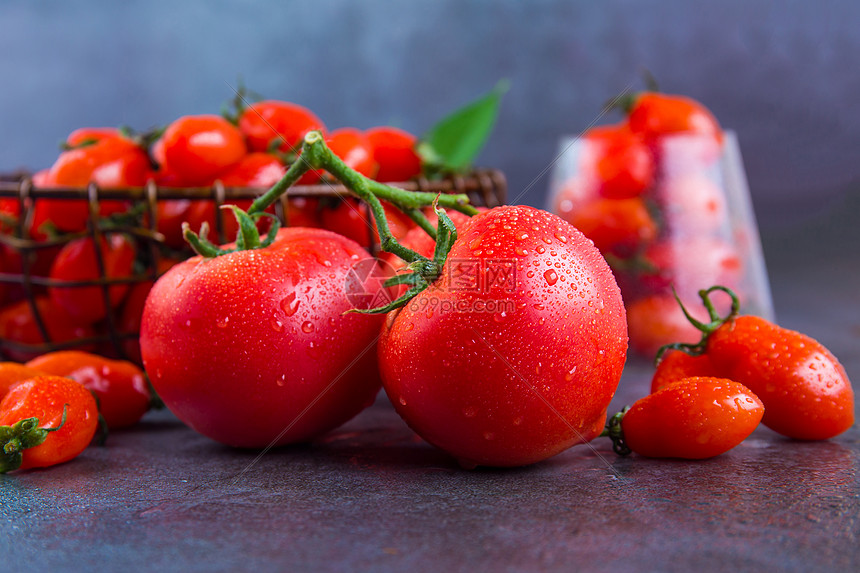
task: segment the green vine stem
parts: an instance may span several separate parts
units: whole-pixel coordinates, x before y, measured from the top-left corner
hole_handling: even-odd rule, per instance
[[[606,427],[599,437],[608,437],[612,440],[614,453],[622,456],[626,456],[632,453],[632,450],[628,447],[624,438],[624,434],[622,426],[623,417],[631,407],[627,406],[617,413],[610,417],[607,421]]]
[[[696,344],[684,343],[673,343],[662,346],[658,351],[655,358],[655,364],[659,365],[665,353],[671,350],[679,350],[693,356],[698,356],[705,353],[707,342],[711,334],[726,323],[732,321],[739,314],[740,306],[739,298],[734,291],[727,287],[716,285],[704,290],[697,291],[709,316],[709,322],[704,323],[694,318],[681,301],[677,293],[673,290],[673,294],[683,313],[690,323],[703,334],[701,338]],[[731,299],[731,307],[729,312],[725,317],[721,317],[710,299],[710,294],[715,291],[720,291],[729,295]]]
[[[69,404],[64,404],[62,417],[58,426],[51,428],[40,428],[38,418],[34,417],[23,419],[10,426],[0,426],[0,473],[6,473],[20,468],[23,460],[22,451],[37,446],[43,443],[50,432],[54,432],[60,430],[65,425]]]
[[[304,138],[301,152],[282,178],[265,193],[254,201],[247,212],[230,205],[240,229],[235,248],[226,249],[216,245],[207,239],[208,227],[204,225],[197,235],[185,224],[182,229],[186,240],[198,254],[210,258],[241,250],[263,248],[273,243],[280,223],[275,219],[265,240],[260,240],[256,223],[262,217],[274,217],[265,211],[292,187],[309,170],[325,170],[367,205],[372,213],[379,237],[381,250],[392,253],[407,262],[410,274],[393,277],[384,286],[405,285],[411,286],[404,295],[386,306],[369,310],[355,309],[349,312],[382,313],[401,306],[436,280],[457,235],[455,225],[441,207],[455,210],[471,216],[478,213],[465,194],[440,194],[407,191],[372,180],[352,169],[328,148],[320,131],[311,131]],[[381,199],[396,206],[436,240],[436,246],[432,259],[423,256],[399,243],[390,230]],[[432,206],[439,219],[435,229],[420,209]]]

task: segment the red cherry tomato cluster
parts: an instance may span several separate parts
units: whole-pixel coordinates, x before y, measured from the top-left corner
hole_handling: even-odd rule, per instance
[[[0,199],[0,232],[38,242],[24,262],[22,252],[4,244],[0,248],[0,273],[31,276],[42,280],[31,287],[34,305],[26,300],[27,291],[18,284],[0,281],[0,337],[4,342],[4,356],[22,361],[35,357],[44,343],[73,345],[76,340],[96,337],[105,338],[110,329],[123,335],[122,355],[140,361],[140,352],[133,334],[138,331],[144,302],[152,282],[142,271],[157,265],[159,274],[190,254],[181,229],[184,222],[197,232],[205,225],[226,242],[235,238],[239,227],[231,213],[219,212],[213,200],[166,199],[157,201],[157,229],[165,238],[159,264],[143,244],[104,225],[100,238],[83,237],[91,221],[90,204],[84,200],[39,198],[22,211],[19,199]],[[217,115],[187,115],[172,122],[159,134],[132,135],[117,128],[80,128],[69,134],[54,165],[32,176],[36,188],[82,188],[94,182],[101,191],[141,187],[150,181],[167,188],[208,187],[219,181],[227,188],[238,187],[268,188],[281,179],[292,161],[301,161],[298,152],[303,136],[312,129],[327,133],[325,124],[307,108],[288,102],[269,100],[249,105],[232,121]],[[415,151],[416,137],[396,128],[378,127],[365,131],[348,127],[328,132],[326,143],[347,165],[365,176],[405,181],[421,174],[422,163]],[[371,248],[378,240],[367,206],[354,199],[290,197],[284,214],[290,226],[328,228]],[[98,225],[120,216],[140,227],[147,227],[148,216],[128,201],[99,199]],[[402,237],[414,224],[396,209],[387,209],[396,237]],[[301,178],[300,184],[331,184],[324,173],[311,170]],[[115,354],[117,350],[81,343],[74,348]],[[245,210],[252,200],[227,200]],[[66,244],[45,241],[72,234]],[[106,289],[98,282],[104,278],[110,284]],[[270,219],[262,218],[258,225],[263,228]]]
[[[685,321],[673,299],[672,287],[684,301],[690,301],[698,290],[717,283],[737,289],[743,275],[742,260],[730,237],[724,194],[717,182],[713,167],[720,154],[723,136],[719,124],[704,106],[686,97],[644,92],[633,98],[626,120],[614,125],[594,127],[583,133],[576,173],[562,184],[553,201],[554,210],[592,239],[613,267],[627,304],[631,347],[649,356],[664,344],[679,340],[696,341],[696,331]]]
[[[658,365],[652,379],[650,395],[612,418],[606,432],[615,442],[616,451],[627,454],[630,450],[644,456],[696,459],[716,456],[738,445],[761,423],[782,435],[799,440],[826,440],[844,432],[854,424],[854,392],[844,368],[830,351],[817,341],[801,333],[783,328],[759,317],[738,314],[739,302],[732,291],[722,286],[700,291],[707,318],[704,322],[691,317],[688,322],[703,336],[697,344],[678,343],[665,346],[658,355]],[[733,301],[728,316],[721,317],[710,297],[713,291],[725,291]]]

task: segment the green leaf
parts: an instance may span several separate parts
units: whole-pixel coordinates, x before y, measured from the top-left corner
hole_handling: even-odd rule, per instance
[[[430,172],[448,171],[462,172],[470,168],[472,163],[484,146],[496,122],[502,97],[509,87],[508,80],[501,80],[490,93],[466,105],[441,120],[422,137],[416,149]]]

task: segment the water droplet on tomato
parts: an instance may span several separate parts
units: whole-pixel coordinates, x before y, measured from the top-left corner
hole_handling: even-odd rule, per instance
[[[283,323],[279,320],[278,319],[274,317],[270,319],[270,324],[272,329],[276,332],[282,332],[283,330]]]
[[[545,247],[541,246],[543,245],[538,245],[535,249],[537,253],[542,254],[546,251]]]
[[[495,434],[492,432],[487,431],[483,433],[483,436],[485,440],[491,441],[495,439]]]
[[[288,295],[280,302],[280,306],[283,311],[287,316],[291,316],[295,314],[298,309],[300,301],[297,298],[295,292],[293,292]]]
[[[282,374],[280,378],[276,381],[277,385],[282,387],[283,386],[285,385],[285,379],[286,375],[284,374]]]
[[[219,328],[223,328],[222,329],[227,327],[229,322],[229,317],[225,317],[221,319],[220,319],[216,322],[216,326]]]
[[[517,416],[519,417],[514,418],[513,423],[516,427],[517,426],[521,425],[523,421],[523,417],[521,416]]]
[[[544,273],[544,277],[546,281],[549,286],[553,286],[557,282],[558,278],[558,274],[554,270],[550,269]]]
[[[464,407],[462,411],[463,415],[468,418],[472,418],[476,416],[477,412],[477,411],[474,407],[468,406],[469,407]]]
[[[401,396],[399,399],[399,403],[403,406],[404,406],[408,403],[407,402],[405,398]]]
[[[315,328],[313,323],[309,321],[305,321],[302,325],[301,328],[303,332],[308,333],[308,334],[313,332]]]

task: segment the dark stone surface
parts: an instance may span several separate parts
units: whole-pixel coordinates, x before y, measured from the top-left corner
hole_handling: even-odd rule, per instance
[[[344,427],[312,444],[259,454],[227,449],[191,432],[167,413],[150,414],[137,429],[113,435],[107,448],[90,448],[75,461],[53,468],[0,477],[0,549],[5,569],[209,571],[243,570],[388,571],[556,570],[561,571],[787,571],[856,570],[858,566],[860,431],[856,428],[828,442],[805,443],[787,440],[762,427],[730,453],[701,463],[616,457],[606,440],[575,448],[535,466],[510,470],[460,470],[449,457],[423,443],[403,424],[383,397],[375,405]],[[860,270],[852,253],[826,257],[801,236],[782,244],[791,256],[775,256],[770,275],[781,324],[812,334],[833,350],[856,382],[860,373],[860,308],[857,303]],[[650,366],[634,360],[626,370],[613,409],[633,401],[647,391]]]

